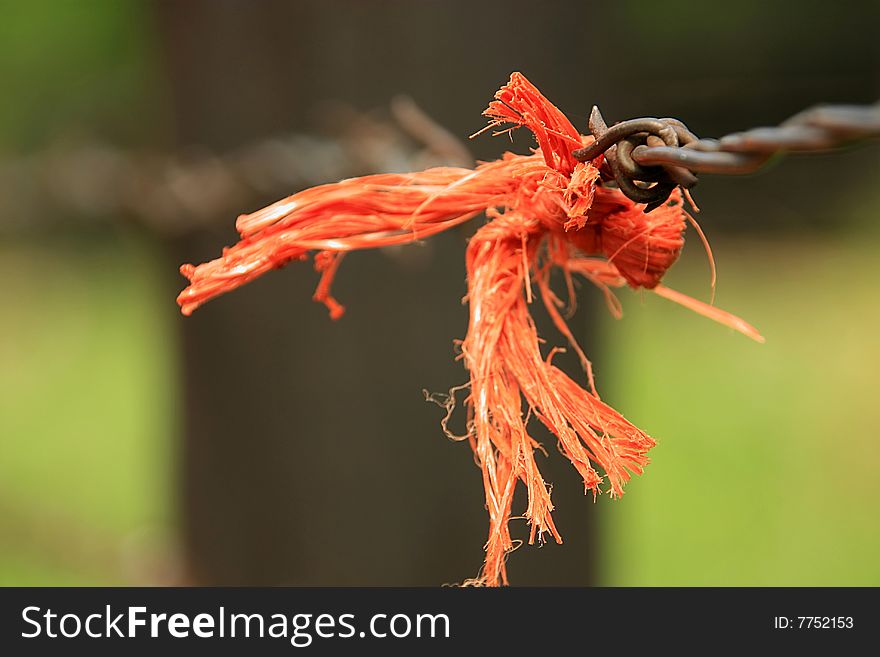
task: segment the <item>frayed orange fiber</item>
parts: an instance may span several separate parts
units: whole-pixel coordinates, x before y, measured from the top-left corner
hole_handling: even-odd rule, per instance
[[[484,565],[473,583],[487,585],[507,584],[506,557],[516,547],[509,531],[514,493],[521,483],[529,494],[524,516],[530,527],[529,542],[562,538],[553,521],[550,488],[539,471],[534,452],[542,448],[529,431],[530,418],[537,418],[558,440],[559,447],[581,477],[586,491],[620,496],[632,473],[641,474],[655,441],[602,401],[596,391],[590,362],[565,322],[564,303],[550,287],[551,271],[562,271],[571,311],[574,303],[574,276],[593,282],[603,293],[614,316],[622,311],[613,287],[645,288],[760,341],[759,333],[741,319],[660,285],[662,278],[681,253],[688,216],[678,189],[664,205],[647,214],[618,190],[599,184],[600,156],[591,162],[577,162],[571,152],[589,142],[522,74],[514,73],[484,113],[496,135],[523,126],[533,133],[539,146],[529,155],[508,154],[473,169],[442,167],[412,173],[365,176],[305,190],[251,214],[240,216],[236,224],[241,240],[212,262],[180,267],[190,284],[177,299],[186,316],[207,301],[316,250],[315,266],[322,276],[313,299],[326,304],[334,320],[344,312],[329,287],[345,252],[417,241],[457,225],[485,212],[489,221],[478,230],[467,247],[466,262],[470,320],[461,351],[470,376],[467,436],[482,474],[490,523]],[[535,295],[540,298],[553,322],[580,359],[586,376],[585,388],[553,364],[554,348],[545,354],[529,309]]]

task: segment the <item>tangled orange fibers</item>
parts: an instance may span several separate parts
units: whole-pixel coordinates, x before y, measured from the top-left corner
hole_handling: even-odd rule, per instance
[[[649,215],[617,190],[598,184],[602,155],[591,162],[580,163],[570,154],[593,138],[580,135],[567,118],[520,73],[514,73],[484,113],[496,135],[521,126],[533,132],[539,146],[529,155],[508,154],[472,169],[441,167],[413,173],[365,176],[305,190],[251,214],[240,216],[236,224],[241,240],[212,262],[180,267],[190,283],[177,299],[186,316],[203,303],[316,250],[315,267],[322,275],[313,299],[326,304],[334,320],[344,312],[329,290],[344,252],[421,240],[486,212],[488,219],[469,242],[466,257],[470,319],[462,351],[469,374],[468,437],[482,474],[490,523],[484,566],[474,584],[507,584],[505,557],[514,547],[509,530],[515,488],[522,482],[529,496],[524,516],[530,525],[529,543],[549,535],[559,543],[562,539],[553,521],[550,489],[540,473],[534,452],[542,448],[529,431],[529,418],[536,417],[558,440],[560,449],[582,478],[586,491],[620,496],[632,473],[642,473],[654,440],[603,402],[596,391],[590,363],[560,312],[565,303],[550,288],[550,272],[561,269],[573,305],[575,276],[583,277],[601,289],[614,316],[620,316],[620,304],[612,289],[626,285],[647,289],[760,341],[760,334],[742,319],[661,285],[662,278],[681,253],[687,220],[699,228],[684,208],[680,191]],[[580,359],[589,385],[582,387],[551,362],[556,348],[545,355],[529,309],[535,288],[551,319]]]

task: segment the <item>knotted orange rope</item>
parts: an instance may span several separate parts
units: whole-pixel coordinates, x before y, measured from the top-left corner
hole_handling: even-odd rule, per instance
[[[446,230],[485,212],[489,220],[470,240],[466,256],[470,320],[462,352],[470,377],[468,438],[481,469],[490,524],[484,565],[474,584],[507,584],[505,557],[514,547],[509,531],[514,490],[522,482],[529,494],[524,516],[530,525],[530,544],[548,534],[560,543],[562,539],[553,522],[550,492],[533,455],[540,446],[529,433],[528,420],[533,415],[557,437],[561,450],[581,476],[586,490],[598,495],[604,482],[612,496],[621,495],[631,473],[642,473],[655,441],[598,398],[590,364],[559,311],[564,304],[549,287],[551,270],[561,269],[573,304],[573,276],[581,276],[603,290],[613,315],[621,312],[612,287],[646,288],[760,341],[758,331],[737,317],[660,285],[661,278],[680,255],[688,215],[677,190],[666,204],[649,214],[615,189],[598,184],[601,155],[591,162],[577,162],[570,152],[590,142],[522,74],[514,73],[484,113],[497,135],[523,125],[535,135],[539,146],[530,155],[504,154],[499,160],[483,163],[473,169],[441,167],[413,173],[372,175],[304,190],[252,214],[240,216],[236,224],[241,240],[215,260],[197,266],[183,265],[180,270],[191,282],[177,300],[186,315],[208,300],[316,250],[315,267],[323,274],[313,299],[326,304],[334,320],[344,312],[329,290],[341,257],[347,251],[412,242]],[[545,355],[529,310],[535,288],[552,320],[578,356],[587,374],[588,388],[584,388],[551,363],[555,348]]]

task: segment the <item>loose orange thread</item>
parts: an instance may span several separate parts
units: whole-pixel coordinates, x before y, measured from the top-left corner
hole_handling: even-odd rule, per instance
[[[571,311],[574,307],[573,276],[580,276],[596,285],[604,294],[614,316],[622,310],[612,288],[626,286],[648,289],[759,341],[759,333],[741,319],[661,285],[661,279],[680,254],[688,219],[679,190],[663,206],[648,214],[617,190],[598,184],[601,156],[590,162],[577,162],[570,153],[593,139],[582,135],[521,73],[514,73],[484,113],[496,135],[523,126],[533,133],[539,146],[529,155],[508,154],[473,169],[442,167],[412,173],[365,176],[305,190],[251,214],[240,216],[236,224],[241,240],[215,260],[196,266],[183,264],[181,271],[191,282],[177,300],[185,316],[209,300],[316,250],[315,267],[323,275],[313,298],[325,304],[335,320],[344,312],[329,290],[344,252],[412,242],[448,229],[485,212],[488,219],[469,242],[466,258],[470,320],[461,351],[470,376],[467,437],[482,473],[490,524],[484,564],[474,584],[507,584],[505,557],[515,547],[509,531],[515,488],[522,482],[529,496],[524,516],[530,527],[529,542],[562,538],[553,521],[550,489],[539,470],[534,451],[541,448],[527,427],[533,415],[558,439],[560,448],[582,478],[586,491],[620,496],[632,473],[642,473],[655,441],[598,398],[589,360],[565,322],[564,304],[550,288],[551,270],[560,269],[564,273]],[[552,320],[581,360],[589,386],[585,389],[552,363],[553,349],[545,356],[529,309],[534,285]]]

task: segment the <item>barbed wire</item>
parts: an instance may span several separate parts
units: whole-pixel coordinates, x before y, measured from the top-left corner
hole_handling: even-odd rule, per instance
[[[232,152],[220,154],[204,149],[190,149],[181,153],[138,153],[93,141],[69,147],[59,146],[29,156],[0,159],[0,234],[68,220],[70,213],[89,221],[126,215],[163,235],[181,234],[217,223],[257,199],[286,194],[291,190],[372,171],[406,170],[446,164],[471,167],[473,159],[465,146],[407,98],[394,99],[389,122],[342,107],[333,109],[327,123],[346,127],[332,137],[298,134],[280,135],[247,144]],[[617,186],[630,198],[651,210],[662,204],[677,185],[690,190],[697,182],[697,174],[750,174],[781,153],[826,151],[880,136],[880,106],[821,106],[799,113],[776,127],[758,128],[715,139],[699,139],[680,120],[669,118],[628,119],[609,128],[595,106],[588,124],[597,141],[573,154],[583,162],[605,152],[602,180]]]
[[[880,103],[868,106],[830,105],[817,106],[799,113],[775,127],[761,127],[728,135],[719,139],[699,139],[679,120],[671,118],[641,118],[624,121],[608,128],[597,106],[593,108],[589,122],[590,130],[596,140],[588,146],[573,152],[574,158],[587,162],[604,152],[603,180],[614,182],[631,200],[646,204],[645,212],[649,212],[666,201],[676,185],[688,190],[697,184],[697,173],[724,174],[746,174],[755,172],[772,159],[788,152],[820,152],[841,148],[863,140],[880,137]]]
[[[280,134],[252,141],[228,152],[217,152],[201,146],[163,152],[131,150],[93,139],[59,142],[42,151],[22,156],[0,155],[0,236],[61,227],[83,227],[107,222],[132,221],[163,237],[175,237],[225,224],[244,209],[262,201],[287,195],[299,189],[367,173],[414,170],[439,165],[472,166],[474,159],[465,146],[405,96],[393,100],[389,113],[366,114],[340,104],[324,108],[325,123],[334,130],[328,135],[296,133]]]

